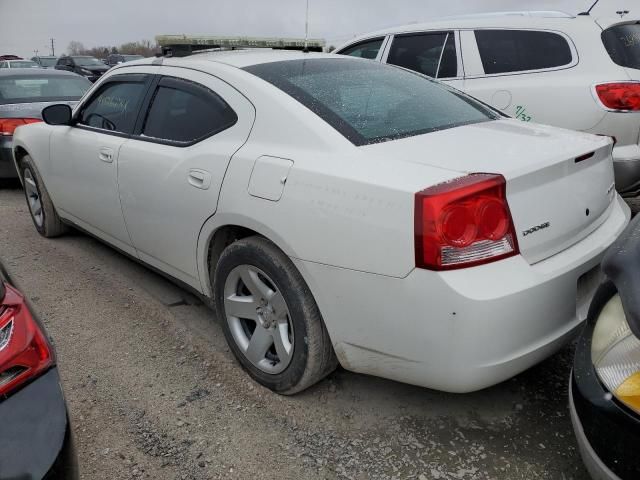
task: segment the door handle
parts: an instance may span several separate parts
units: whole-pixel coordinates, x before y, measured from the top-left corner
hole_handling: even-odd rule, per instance
[[[211,174],[205,170],[197,169],[189,169],[188,180],[189,184],[197,188],[205,190],[209,188],[211,184]]]
[[[102,161],[108,163],[112,163],[113,161],[113,157],[114,153],[113,149],[106,147],[102,147],[99,151],[98,158]]]

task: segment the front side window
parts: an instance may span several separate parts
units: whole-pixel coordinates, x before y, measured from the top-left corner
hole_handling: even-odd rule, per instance
[[[237,116],[230,106],[215,93],[204,87],[189,81],[166,77],[160,81],[147,115],[142,132],[143,136],[170,142],[185,143],[191,143],[210,136],[228,128],[237,122]]]
[[[544,31],[514,30],[476,30],[475,35],[485,74],[495,74],[536,70],[561,67],[572,63],[572,52],[567,40],[560,34]]]
[[[395,37],[389,53],[388,63],[406,68],[436,78],[451,78],[457,76],[457,56],[455,42],[455,37],[453,32],[403,35]]]
[[[130,133],[133,129],[141,100],[146,90],[146,83],[142,81],[115,81],[107,83],[96,95],[94,95],[82,109],[78,120],[78,124],[120,133]]]
[[[371,59],[375,59],[382,45],[384,38],[380,38],[376,39],[370,40],[362,42],[342,50],[339,54],[362,58]]]
[[[602,33],[602,40],[612,60],[619,65],[627,68],[640,69],[640,23],[613,26]]]
[[[8,68],[7,62],[0,62],[0,68]]]
[[[498,114],[471,98],[456,90],[412,72],[384,64],[347,58],[294,60],[260,64],[244,68],[249,72],[276,86],[311,110],[357,146],[402,138],[469,124],[484,122],[499,118]]]

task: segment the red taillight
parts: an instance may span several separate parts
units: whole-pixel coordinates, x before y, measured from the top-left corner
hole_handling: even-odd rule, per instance
[[[0,304],[0,399],[20,386],[44,372],[53,364],[54,358],[52,349],[46,337],[30,313],[23,296],[16,290],[9,285],[5,285],[6,289],[5,295]]]
[[[616,82],[596,85],[595,89],[600,101],[607,109],[623,111],[640,111],[640,83],[624,82]]]
[[[489,174],[473,174],[434,186],[416,194],[415,199],[415,241],[416,267],[434,270],[448,270],[474,266],[513,256],[519,253],[514,227],[506,198],[506,181],[501,175]]]
[[[12,136],[16,128],[20,126],[43,121],[41,119],[33,118],[0,118],[0,136]]]

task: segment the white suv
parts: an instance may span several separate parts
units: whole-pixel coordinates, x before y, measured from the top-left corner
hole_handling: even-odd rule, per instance
[[[617,189],[625,196],[636,196],[640,191],[640,21],[621,12],[615,17],[595,18],[587,14],[573,16],[560,12],[515,12],[459,17],[393,28],[361,36],[338,48],[336,53],[373,59],[407,68],[441,80],[470,94],[517,119],[615,137],[616,144],[613,154]]]

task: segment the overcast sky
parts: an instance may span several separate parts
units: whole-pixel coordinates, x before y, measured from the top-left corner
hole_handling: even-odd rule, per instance
[[[0,0],[0,54],[12,53],[27,57],[33,56],[35,48],[42,54],[49,54],[49,38],[55,38],[57,54],[65,51],[72,40],[78,40],[88,47],[100,45],[117,45],[130,41],[153,38],[159,34],[189,34],[267,36],[304,36],[304,22],[305,0]],[[441,16],[492,11],[519,10],[561,10],[575,14],[588,8],[593,0],[310,0],[310,36],[325,38],[329,44],[338,44],[360,33],[395,25],[422,21]],[[628,8],[640,0],[600,0],[600,4],[594,10],[595,14],[610,14],[623,7]]]

